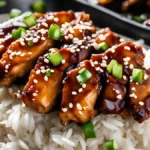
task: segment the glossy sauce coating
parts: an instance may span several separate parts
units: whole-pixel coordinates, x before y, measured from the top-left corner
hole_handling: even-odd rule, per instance
[[[49,13],[47,16],[47,20],[48,21],[39,23],[35,26],[31,28],[25,36],[14,42],[10,45],[8,49],[3,55],[1,60],[0,61],[0,70],[1,76],[0,85],[4,85],[9,86],[17,77],[21,77],[31,70],[35,62],[38,58],[41,55],[46,52],[49,48],[54,46],[53,45],[54,41],[49,38],[48,36],[48,32],[49,26],[53,23],[60,25],[64,23],[65,22],[69,22],[76,18],[75,17],[73,12],[59,12],[57,13]],[[32,46],[28,46],[28,41],[31,41],[35,44]]]
[[[81,66],[80,65],[77,69],[71,70],[71,71],[67,73],[67,77],[65,81],[62,93],[62,101],[60,115],[60,119],[63,125],[64,124],[65,125],[72,121],[80,123],[82,123],[86,122],[90,120],[95,116],[96,112],[94,108],[95,104],[101,88],[100,81],[100,77],[97,72],[96,73],[94,66],[93,68],[90,62],[90,61],[87,60],[83,62],[82,61]],[[76,77],[78,74],[78,73],[82,68],[86,68],[92,75],[92,76],[85,84],[81,85],[78,82],[76,78]]]

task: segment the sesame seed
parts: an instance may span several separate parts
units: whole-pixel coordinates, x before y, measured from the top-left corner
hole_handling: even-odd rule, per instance
[[[78,52],[80,52],[80,49],[78,48],[75,50]]]
[[[101,63],[102,68],[103,67],[107,67],[107,64],[103,63]]]
[[[98,61],[94,61],[94,64],[98,64]]]
[[[53,69],[50,70],[52,74],[54,71]]]
[[[53,20],[54,18],[54,16],[49,16],[48,15],[47,20]]]
[[[25,43],[24,42],[20,42],[21,45],[24,46],[25,46]]]
[[[36,97],[37,95],[37,93],[33,93],[33,96]]]
[[[134,68],[133,64],[130,64],[129,68],[132,69]]]
[[[21,57],[25,56],[25,53],[23,53],[20,55]]]
[[[148,79],[148,75],[146,74],[144,74],[144,79],[147,80]]]
[[[59,21],[59,18],[55,17],[57,18],[54,18],[54,21],[57,22]]]
[[[33,81],[34,83],[38,83],[38,80],[34,79]]]
[[[28,52],[29,55],[33,54],[31,53],[33,52]]]
[[[80,93],[84,90],[81,88],[77,91]]]
[[[128,65],[128,62],[126,61],[125,60],[124,65]]]
[[[46,38],[45,37],[41,37],[41,40],[46,40]]]
[[[136,90],[135,87],[130,88],[134,91]]]
[[[120,93],[118,96],[117,94],[117,99],[122,99],[122,95]]]
[[[73,104],[71,103],[69,103],[69,108],[73,108]]]
[[[77,95],[77,92],[76,91],[72,91],[72,95]]]
[[[86,84],[84,84],[83,83],[82,88],[86,88]]]
[[[45,58],[44,61],[44,62],[48,64],[49,62],[49,60]]]
[[[38,38],[34,38],[33,41],[33,43],[37,43],[38,42]]]
[[[44,73],[47,71],[43,69],[42,70],[41,68],[41,72]]]
[[[15,53],[17,54],[15,55],[20,55],[21,53],[21,51],[19,51]]]
[[[40,70],[36,70],[36,74],[40,74]]]
[[[5,47],[4,46],[4,45],[0,45],[0,49]]]
[[[5,67],[5,69],[9,69],[9,65],[7,64]]]
[[[20,93],[16,93],[17,98],[21,98],[21,94]]]
[[[118,90],[116,90],[116,93],[119,94],[121,92]]]
[[[144,104],[141,100],[139,103],[142,107]]]
[[[129,50],[130,50],[130,47],[126,46],[125,45],[124,49]]]
[[[134,94],[136,93],[133,93],[128,96],[131,97],[132,97],[136,99],[138,97]]]
[[[47,81],[48,81],[48,77],[46,76],[44,76],[44,80]]]
[[[67,112],[68,109],[66,108],[62,108],[63,113],[64,112]]]
[[[127,80],[127,78],[124,74],[123,76],[123,79],[126,80]]]
[[[78,110],[82,110],[82,107],[78,102],[76,106]]]
[[[26,107],[25,103],[22,102],[22,107]]]
[[[46,27],[48,27],[48,24],[46,22],[42,22],[42,25]]]
[[[64,59],[60,62],[63,64],[65,64],[66,60]]]
[[[126,57],[122,59],[125,61],[130,61],[131,58],[130,57]]]

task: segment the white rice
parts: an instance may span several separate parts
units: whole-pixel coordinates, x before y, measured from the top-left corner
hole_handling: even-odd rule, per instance
[[[66,126],[61,126],[59,118],[59,112],[53,112],[49,114],[40,114],[29,108],[25,107],[22,104],[20,100],[11,98],[10,93],[17,90],[23,88],[12,85],[11,88],[0,87],[0,150],[102,150],[102,145],[105,141],[113,139],[116,141],[119,147],[119,150],[150,150],[150,120],[146,120],[146,121],[140,124],[138,122],[134,121],[132,117],[125,119],[118,115],[104,115],[100,114],[93,118],[94,127],[96,132],[97,138],[85,140],[83,132],[81,127],[74,123],[72,123]],[[145,66],[147,66],[150,55],[147,55],[147,57],[145,60]]]
[[[150,150],[150,129],[149,131],[150,123],[150,119],[141,124],[138,123],[131,118],[124,119],[118,115],[103,115],[101,114],[95,117],[93,120],[94,125],[97,137],[95,139],[91,139],[85,140],[83,132],[81,127],[74,123],[72,123],[67,126],[61,126],[59,119],[59,112],[53,112],[49,114],[40,114],[34,111],[29,108],[23,106],[20,101],[21,100],[13,99],[9,96],[9,89],[2,87],[0,87],[0,150],[102,150],[102,144],[107,140],[114,139],[117,143],[119,147],[119,150]],[[13,90],[17,88],[16,86],[12,86]]]

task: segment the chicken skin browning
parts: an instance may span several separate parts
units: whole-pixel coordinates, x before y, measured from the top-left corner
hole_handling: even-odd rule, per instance
[[[129,78],[132,74],[133,67],[134,68],[140,68],[143,66],[144,60],[145,55],[144,54],[141,47],[139,46],[137,46],[131,42],[126,42],[119,45],[109,49],[108,51],[102,54],[97,55],[93,55],[92,58],[91,58],[95,65],[96,69],[102,72],[106,71],[107,72],[106,69],[107,66],[113,58],[115,60],[120,64],[122,64],[123,68],[123,75],[121,79],[118,79],[114,77],[107,73],[106,73],[106,82],[103,89],[103,93],[101,95],[98,99],[99,103],[99,109],[102,113],[107,114],[118,114],[122,113],[125,109],[126,104],[127,84],[129,80]]]
[[[73,64],[79,63],[81,61],[88,58],[94,50],[93,43],[98,42],[96,43],[106,42],[110,46],[115,45],[113,44],[119,43],[120,39],[120,38],[109,29],[107,28],[100,31],[95,39],[91,40],[93,39],[90,38],[91,41],[79,40],[76,38],[81,39],[79,38],[84,36],[83,35],[86,35],[85,37],[89,37],[90,33],[94,33],[93,27],[91,25],[91,30],[89,33],[89,25],[86,26],[84,25],[85,28],[78,35],[77,33],[76,35],[78,23],[75,27],[67,29],[67,31],[73,31],[72,35],[74,36],[75,41],[65,37],[69,37],[68,32],[66,32],[65,31],[66,35],[64,33],[64,43],[68,43],[69,40],[74,41],[71,45],[69,45],[65,44],[64,47],[66,48],[62,48],[59,52],[63,57],[65,61],[65,63],[55,67],[50,64],[45,63],[43,62],[46,55],[45,55],[43,59],[41,57],[38,62],[36,66],[30,75],[29,81],[25,87],[23,91],[23,95],[22,98],[24,102],[24,103],[42,113],[48,112],[52,110],[53,106],[56,102],[56,99],[59,92],[62,88],[62,82],[66,69]],[[37,75],[35,72],[42,66],[45,68],[55,70],[52,74],[48,79],[48,81],[44,81],[45,74],[41,74]],[[38,97],[34,97],[33,94],[35,91],[39,91],[38,93]],[[47,87],[46,89],[52,89],[45,94],[45,85]],[[33,83],[34,79],[38,80],[38,83]],[[31,86],[33,90],[29,90]],[[39,76],[42,76],[39,81]],[[35,99],[32,102],[31,99]],[[44,97],[43,94],[44,94],[46,95]],[[110,39],[114,39],[113,41]]]
[[[87,61],[82,62],[79,67],[67,73],[67,77],[65,81],[62,93],[62,101],[60,113],[60,119],[63,125],[65,125],[72,121],[79,123],[84,123],[90,120],[95,116],[96,112],[94,108],[97,98],[100,92],[101,87],[100,80],[100,76],[92,65],[90,61],[86,60]],[[79,71],[84,68],[86,68],[92,75],[92,77],[84,84],[80,85],[77,80],[76,78],[78,74]]]
[[[53,47],[54,43],[54,41],[48,37],[48,32],[49,26],[53,23],[60,25],[64,23],[65,22],[71,22],[74,18],[75,20],[75,16],[73,12],[60,12],[56,13],[50,13],[47,15],[46,22],[42,22],[31,28],[25,36],[14,42],[10,45],[8,49],[3,55],[1,60],[0,61],[0,71],[1,75],[0,84],[1,85],[9,86],[17,77],[21,77],[23,76],[32,69],[35,62],[38,58],[41,55],[46,52],[49,48]],[[32,41],[34,45],[32,46],[28,46],[28,41]]]

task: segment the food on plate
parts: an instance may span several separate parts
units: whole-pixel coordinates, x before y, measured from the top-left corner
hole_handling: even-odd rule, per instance
[[[50,145],[54,149],[82,149],[99,149],[99,145],[104,150],[111,150],[139,148],[139,143],[143,144],[140,135],[135,141],[136,134],[140,134],[145,131],[139,131],[139,126],[149,123],[150,111],[149,107],[150,91],[149,87],[150,83],[150,70],[145,61],[149,55],[143,48],[132,41],[126,41],[108,28],[99,29],[94,26],[89,14],[82,12],[63,11],[59,12],[37,13],[20,16],[15,18],[21,24],[17,26],[12,23],[12,19],[4,24],[11,24],[5,31],[4,25],[0,27],[0,41],[4,40],[6,36],[10,35],[11,40],[1,53],[0,66],[0,101],[1,99],[0,108],[0,130],[8,127],[13,129],[3,131],[8,136],[0,146],[4,149],[8,147],[16,149],[22,148],[25,149],[37,149],[48,150]],[[21,86],[16,84],[21,78],[25,84]],[[127,141],[127,146],[121,143]],[[128,141],[130,136],[132,142]],[[55,114],[54,110],[57,110],[57,114]],[[10,145],[9,140],[13,142]],[[131,127],[133,122],[133,129]]]

